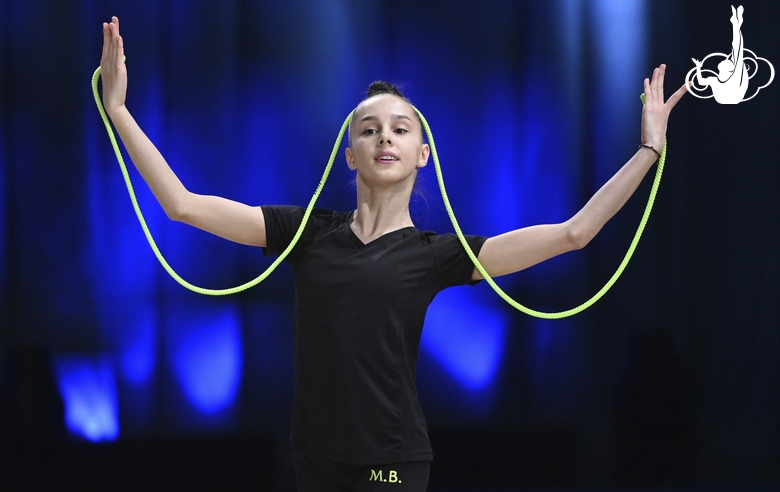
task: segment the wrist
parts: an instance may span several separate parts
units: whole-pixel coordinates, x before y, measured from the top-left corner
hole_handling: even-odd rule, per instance
[[[123,103],[119,105],[105,105],[104,108],[107,114],[112,120],[116,118],[120,113],[128,111]]]
[[[654,162],[660,159],[663,148],[662,146],[657,146],[657,144],[649,144],[643,143],[639,145],[639,150],[644,151],[648,153],[652,153],[655,159]]]

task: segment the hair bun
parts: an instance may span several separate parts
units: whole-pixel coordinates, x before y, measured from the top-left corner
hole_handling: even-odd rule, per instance
[[[401,98],[408,101],[408,100],[401,92],[398,87],[386,81],[382,80],[378,80],[371,83],[368,89],[367,93],[366,98],[381,94],[391,94]]]

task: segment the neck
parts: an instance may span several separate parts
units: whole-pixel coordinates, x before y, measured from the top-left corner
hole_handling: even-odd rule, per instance
[[[402,185],[380,188],[368,186],[358,180],[358,199],[357,208],[353,216],[352,229],[361,239],[372,239],[401,228],[413,226],[409,210],[409,205],[411,190]]]

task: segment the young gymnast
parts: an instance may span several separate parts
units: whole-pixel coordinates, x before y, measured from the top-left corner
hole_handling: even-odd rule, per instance
[[[455,235],[416,230],[408,208],[417,173],[427,164],[430,150],[423,137],[421,122],[408,100],[391,84],[376,81],[355,111],[349,129],[349,146],[346,150],[346,163],[356,174],[357,202],[353,211],[339,212],[315,209],[301,237],[287,260],[291,263],[295,282],[295,390],[290,434],[299,491],[424,491],[427,487],[432,452],[415,385],[416,360],[427,306],[438,292],[450,286],[477,283],[481,278]],[[250,206],[220,197],[195,194],[187,190],[130,114],[125,104],[127,77],[118,18],[103,24],[104,43],[101,64],[104,107],[125,145],[131,159],[169,217],[239,243],[263,247],[266,254],[279,255],[290,242],[303,217],[304,208],[293,206]],[[646,99],[642,115],[640,149],[572,218],[564,222],[518,229],[495,237],[467,236],[467,241],[491,277],[517,272],[552,257],[585,246],[629,198],[658,157],[664,144],[669,112],[686,91],[684,85],[665,102],[663,94],[664,64],[643,82]]]

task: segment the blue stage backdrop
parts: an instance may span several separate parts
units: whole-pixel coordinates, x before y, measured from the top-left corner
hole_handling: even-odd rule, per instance
[[[636,150],[640,136],[642,82],[660,62],[668,64],[667,95],[680,87],[695,58],[730,49],[729,3],[638,0],[439,2],[181,0],[93,1],[0,1],[0,255],[4,355],[32,345],[49,353],[69,432],[80,440],[108,441],[175,433],[270,431],[284,438],[292,395],[293,285],[286,264],[258,287],[233,297],[208,298],[184,290],[164,272],[148,245],[135,215],[88,85],[101,54],[101,23],[119,15],[129,71],[128,107],[189,189],[253,204],[307,204],[316,186],[342,122],[376,78],[399,83],[431,124],[453,208],[465,232],[490,236],[523,226],[567,220]],[[780,82],[774,82],[755,99],[733,107],[686,96],[671,116],[667,167],[655,211],[631,264],[613,290],[589,312],[563,321],[541,321],[522,315],[503,303],[486,285],[453,289],[438,296],[428,312],[419,361],[419,391],[431,428],[569,429],[577,435],[582,476],[612,477],[625,434],[622,430],[647,347],[658,347],[675,362],[673,402],[702,476],[719,476],[722,463],[754,463],[758,468],[778,460],[778,378],[780,173]],[[650,175],[630,202],[587,248],[498,281],[511,296],[535,309],[560,311],[587,300],[610,278],[627,249],[649,193]],[[271,263],[258,249],[233,244],[168,220],[134,169],[129,170],[145,217],[164,256],[185,279],[203,287],[226,288],[251,280]],[[746,4],[745,43],[780,69],[779,7],[771,1]],[[425,196],[413,198],[413,216],[419,228],[451,232],[431,163],[421,176]],[[355,191],[341,148],[319,206],[347,210],[354,206]],[[4,369],[0,384],[10,388],[11,372]]]

